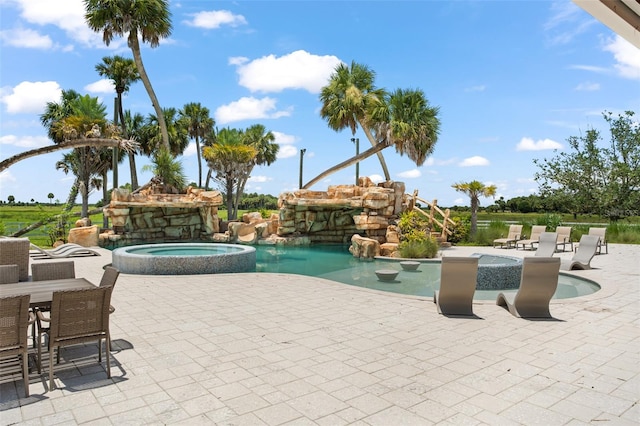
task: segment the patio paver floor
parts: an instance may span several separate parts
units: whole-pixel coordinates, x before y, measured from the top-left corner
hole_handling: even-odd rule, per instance
[[[47,390],[48,364],[43,365],[43,374],[31,373],[30,397],[25,399],[21,381],[0,384],[0,424],[109,424],[332,425],[523,424],[532,425],[597,424],[636,425],[640,420],[640,246],[609,244],[609,253],[593,257],[593,270],[574,273],[602,284],[603,289],[593,295],[552,302],[553,321],[533,321],[516,318],[490,300],[473,304],[478,319],[450,318],[438,314],[431,299],[378,292],[315,278],[294,275],[257,273],[183,276],[145,276],[121,274],[113,293],[111,324],[114,347],[111,379],[107,379],[103,367],[97,365],[96,345],[82,348],[91,358],[76,365],[64,364],[56,369],[56,391]],[[104,265],[110,262],[110,252],[101,248],[102,257],[75,258],[77,275],[98,283]],[[468,247],[445,249],[444,255],[466,255],[476,252],[522,256],[534,254],[520,250]],[[571,258],[572,252],[556,253],[556,257]]]

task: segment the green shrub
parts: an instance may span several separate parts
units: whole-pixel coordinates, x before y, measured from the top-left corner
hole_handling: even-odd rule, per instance
[[[465,218],[460,216],[457,216],[450,219],[455,223],[451,229],[452,233],[447,239],[449,243],[455,244],[468,241],[470,229],[470,221],[469,217]]]
[[[439,248],[438,242],[433,238],[430,237],[423,241],[414,240],[412,241],[403,241],[397,246],[401,257],[406,258],[436,258]]]
[[[535,223],[537,225],[545,225],[547,230],[554,230],[557,226],[561,226],[562,222],[562,216],[558,214],[551,213],[547,213],[540,217],[536,218]]]

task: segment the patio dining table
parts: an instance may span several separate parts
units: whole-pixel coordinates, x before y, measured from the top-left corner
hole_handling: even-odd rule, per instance
[[[74,278],[72,279],[46,280],[38,281],[30,281],[8,284],[4,284],[0,285],[0,297],[6,297],[26,294],[30,294],[30,307],[47,306],[51,304],[53,297],[53,293],[57,291],[85,289],[96,287],[93,283],[84,278]]]

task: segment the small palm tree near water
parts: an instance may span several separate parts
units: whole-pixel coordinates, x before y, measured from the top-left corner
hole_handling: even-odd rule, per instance
[[[474,179],[473,181],[464,183],[464,182],[453,184],[452,186],[456,191],[465,193],[470,197],[471,209],[471,223],[470,236],[472,239],[475,235],[477,230],[477,214],[480,203],[480,197],[491,197],[495,196],[497,188],[495,185],[486,185]]]
[[[182,163],[178,160],[176,160],[170,152],[163,148],[162,148],[157,151],[152,160],[152,164],[144,166],[143,170],[148,171],[152,171],[154,175],[161,178],[166,188],[169,187],[174,187],[178,192],[182,192],[186,185],[187,179],[183,169]]]

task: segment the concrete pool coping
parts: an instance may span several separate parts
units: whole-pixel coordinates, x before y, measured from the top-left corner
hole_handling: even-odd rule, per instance
[[[457,423],[484,424],[583,424],[592,423],[635,424],[640,413],[637,401],[640,390],[640,287],[640,246],[609,244],[610,253],[593,257],[594,270],[571,273],[600,283],[603,289],[591,295],[554,302],[550,311],[558,321],[528,321],[514,317],[493,303],[473,303],[478,319],[448,318],[438,314],[432,300],[371,290],[298,275],[256,273],[176,276],[120,275],[111,303],[117,308],[111,318],[114,345],[112,379],[106,380],[104,369],[94,364],[72,368],[61,365],[56,382],[60,388],[50,392],[38,373],[31,373],[31,398],[23,398],[21,381],[0,384],[0,416],[4,423],[24,422],[43,424],[64,423],[135,424],[354,424],[371,425]],[[74,259],[77,275],[98,283],[103,265],[111,262],[110,252],[104,249],[101,256]],[[464,256],[480,248],[455,247],[442,253]],[[560,258],[570,258],[572,253],[557,253]],[[507,254],[521,256],[513,248]],[[95,357],[95,345],[87,353]]]

